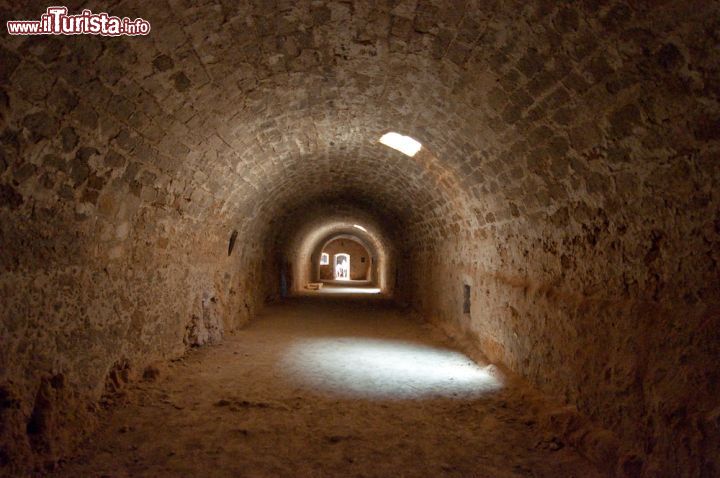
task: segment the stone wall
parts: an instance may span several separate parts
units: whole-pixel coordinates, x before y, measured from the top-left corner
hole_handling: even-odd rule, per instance
[[[0,306],[2,346],[0,350],[0,393],[3,397],[0,418],[2,434],[0,458],[3,464],[50,466],[71,447],[93,422],[88,414],[106,391],[107,382],[119,366],[139,376],[148,363],[182,356],[186,347],[219,340],[221,329],[231,330],[248,318],[259,301],[260,287],[254,282],[257,266],[251,250],[237,252],[228,258],[226,240],[208,240],[209,229],[161,209],[133,206],[138,209],[124,217],[100,215],[92,209],[34,195],[15,180],[4,191],[13,191],[12,201],[0,210],[1,246]],[[123,212],[133,205],[121,191],[112,198]],[[194,329],[198,319],[215,334],[201,338]]]
[[[426,316],[446,327],[455,336],[471,335],[490,359],[502,362],[548,393],[561,398],[615,433],[615,438],[577,435],[570,437],[597,460],[632,476],[711,476],[718,473],[718,367],[714,362],[719,353],[718,210],[718,137],[713,133],[718,116],[717,66],[708,44],[718,41],[707,18],[709,4],[696,4],[697,12],[668,1],[645,19],[629,6],[599,7],[593,14],[606,27],[606,37],[593,36],[590,21],[569,8],[550,13],[539,23],[572,26],[573,50],[564,58],[561,38],[555,51],[547,45],[518,51],[501,68],[499,83],[484,100],[497,110],[497,129],[506,144],[489,149],[478,170],[485,173],[472,184],[479,200],[503,196],[505,201],[478,215],[476,225],[459,224],[447,241],[437,241],[435,235],[417,242],[412,255],[413,270],[405,277],[414,283],[413,301]],[[463,285],[471,286],[471,315],[463,314]],[[553,79],[552,65],[566,70],[559,81]],[[423,281],[428,276],[447,278],[443,281]]]
[[[74,444],[93,423],[89,414],[103,394],[116,391],[106,389],[110,379],[120,366],[126,374],[140,377],[148,364],[181,356],[188,347],[221,341],[223,330],[232,330],[249,318],[260,299],[251,271],[257,266],[240,251],[228,258],[226,241],[207,241],[207,232],[196,226],[173,222],[173,227],[163,228],[162,214],[143,211],[123,228],[123,237],[118,238],[118,227],[96,219],[82,219],[59,208],[46,208],[29,196],[12,212],[2,210],[2,263],[0,316],[4,317],[0,329],[3,345],[0,349],[0,392],[2,396],[2,462],[51,464]],[[103,238],[101,231],[109,227],[111,236]],[[46,388],[57,393],[48,398]]]
[[[243,230],[242,223],[223,222],[221,217],[202,217],[204,208],[216,206],[209,186],[199,187],[195,178],[208,177],[184,168],[183,160],[190,152],[172,139],[173,124],[180,125],[179,119],[157,118],[150,125],[149,116],[162,114],[157,102],[122,73],[138,57],[121,41],[105,43],[96,38],[9,38],[3,34],[0,55],[1,146],[0,151],[0,457],[0,468],[16,471],[50,468],[93,427],[93,417],[102,396],[118,392],[126,381],[142,376],[148,365],[181,356],[189,347],[213,343],[246,321],[266,298],[260,243],[244,234],[228,257],[228,240],[234,227]],[[34,16],[26,12],[4,12],[2,18]]]
[[[702,476],[717,467],[717,368],[712,360],[718,353],[717,304],[713,297],[689,304],[682,299],[691,280],[699,292],[712,290],[712,279],[670,277],[661,283],[669,290],[659,297],[631,295],[613,284],[618,275],[629,275],[630,271],[617,272],[626,262],[618,257],[610,262],[606,256],[592,263],[589,249],[585,257],[552,240],[547,251],[527,255],[514,253],[512,246],[527,241],[517,232],[499,237],[491,234],[472,249],[457,243],[450,243],[437,254],[421,254],[414,266],[413,277],[444,277],[442,282],[417,281],[414,297],[422,312],[458,338],[472,337],[484,354],[523,375],[543,391],[573,405],[599,425],[615,432],[615,438],[608,437],[597,444],[594,436],[573,435],[573,428],[566,438],[598,462],[630,470],[643,469],[648,476]],[[471,314],[463,314],[463,285],[471,286]],[[582,275],[591,270],[600,277],[600,270],[609,272],[595,284]],[[583,257],[585,261],[564,267],[562,256]],[[497,252],[496,244],[508,243],[508,250]],[[534,269],[532,264],[547,264],[544,269]],[[592,248],[588,243],[575,247]],[[492,233],[501,234],[501,227]]]

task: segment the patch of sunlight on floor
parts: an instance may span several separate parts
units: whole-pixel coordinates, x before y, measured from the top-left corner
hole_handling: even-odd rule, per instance
[[[337,286],[333,287],[325,287],[317,291],[322,294],[379,294],[381,290],[379,288],[365,287],[344,287]]]
[[[460,352],[408,342],[385,340],[337,337],[324,339],[308,339],[296,341],[283,356],[283,365],[289,379],[295,381],[297,385],[343,396],[383,399],[448,398],[470,398],[488,393],[502,388],[502,380],[493,366],[482,367]]]

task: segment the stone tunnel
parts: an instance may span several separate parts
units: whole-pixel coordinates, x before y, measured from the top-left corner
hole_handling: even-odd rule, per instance
[[[151,28],[145,35],[11,34],[9,21],[40,20],[51,4],[2,0],[0,52],[0,472],[12,476],[573,476],[719,477],[720,471],[720,3],[710,0],[582,0],[575,2],[492,0],[70,1],[68,16],[84,11],[147,21]],[[381,140],[388,134],[417,146],[412,152]]]

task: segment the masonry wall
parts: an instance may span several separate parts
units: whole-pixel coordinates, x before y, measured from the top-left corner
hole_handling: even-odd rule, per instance
[[[712,277],[711,265],[697,263],[684,274],[669,273],[657,281],[657,269],[633,266],[643,261],[652,247],[651,234],[644,240],[638,237],[636,262],[630,259],[627,243],[612,254],[600,252],[580,227],[572,243],[561,235],[558,239],[541,238],[516,223],[490,229],[487,238],[472,244],[457,242],[418,256],[412,276],[418,281],[414,300],[424,315],[444,327],[453,337],[470,337],[487,357],[520,373],[545,392],[571,404],[616,436],[582,435],[582,429],[572,422],[567,424],[567,440],[613,471],[619,461],[619,473],[638,474],[643,470],[651,476],[704,476],[717,468],[718,369],[712,364],[718,352],[716,279]],[[660,288],[630,295],[626,288],[631,281],[656,283]],[[463,287],[467,283],[471,288],[471,314],[462,313]],[[560,232],[550,224],[534,226],[552,237]],[[605,231],[596,239],[601,243],[615,240]],[[687,247],[687,243],[665,244],[663,250]],[[691,289],[699,298],[689,302],[685,296]],[[430,276],[445,278],[438,282],[418,279]],[[563,241],[575,244],[567,249]]]
[[[265,253],[258,238],[247,234],[241,223],[225,223],[216,215],[214,221],[201,220],[203,210],[215,201],[207,188],[189,186],[193,174],[179,170],[186,150],[169,151],[157,135],[128,118],[157,111],[157,103],[145,95],[145,104],[133,106],[132,111],[108,104],[118,79],[110,70],[122,71],[122,62],[106,64],[105,75],[98,75],[91,65],[104,48],[96,38],[84,38],[82,42],[32,38],[11,46],[4,38],[0,50],[0,138],[0,424],[0,468],[20,474],[27,470],[51,467],[93,427],[94,416],[104,395],[118,393],[129,379],[142,379],[147,367],[183,355],[190,347],[217,343],[227,333],[244,323],[264,301],[269,285],[264,275]],[[241,230],[232,255],[228,256],[228,241],[234,227]]]
[[[486,98],[508,122],[507,143],[493,150],[483,175],[473,187],[481,203],[485,195],[492,211],[440,231],[430,228],[410,251],[412,269],[406,276],[413,285],[413,303],[429,318],[457,336],[469,336],[489,358],[505,364],[546,392],[563,399],[615,435],[584,435],[571,420],[567,426],[569,439],[611,471],[632,476],[711,476],[720,472],[718,387],[719,319],[720,211],[717,120],[718,116],[717,61],[712,56],[702,21],[683,12],[658,8],[652,25],[626,24],[617,41],[574,67],[578,73],[555,83],[527,62],[538,54],[530,48],[516,57],[497,90],[515,91],[495,104],[493,94]],[[553,85],[545,99],[524,106],[521,97],[534,95],[533,89],[547,78]],[[463,284],[472,286],[471,315],[462,313]],[[556,51],[537,55],[538,66],[557,61]],[[506,190],[505,202],[493,202],[493,191]]]
[[[2,240],[0,288],[3,299],[0,305],[2,346],[0,350],[0,393],[3,405],[0,413],[2,462],[45,465],[66,453],[92,426],[92,412],[101,396],[119,391],[127,380],[142,378],[147,366],[183,355],[189,347],[217,343],[227,333],[247,320],[261,298],[254,276],[260,273],[250,250],[238,250],[228,258],[225,240],[208,241],[206,230],[182,223],[164,229],[162,215],[149,210],[139,211],[135,219],[118,225],[97,219],[81,218],[60,206],[45,208],[31,198],[25,198],[12,210],[0,209]]]

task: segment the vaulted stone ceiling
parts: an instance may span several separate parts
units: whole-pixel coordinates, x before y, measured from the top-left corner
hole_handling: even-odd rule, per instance
[[[76,184],[92,178],[85,198],[95,207],[107,189],[135,192],[146,202],[175,207],[199,219],[209,209],[236,220],[259,214],[259,204],[285,205],[293,200],[293,190],[316,194],[341,189],[366,192],[366,198],[389,206],[413,223],[429,214],[436,224],[459,221],[457,204],[482,218],[504,218],[570,202],[601,204],[644,168],[643,158],[633,158],[633,144],[623,138],[646,122],[665,125],[666,134],[648,137],[656,151],[677,147],[679,134],[673,116],[679,82],[703,87],[691,68],[703,53],[666,40],[673,28],[679,36],[689,23],[667,24],[673,16],[653,3],[582,2],[561,8],[542,2],[406,2],[207,2],[145,2],[113,6],[117,14],[154,19],[152,36],[132,39],[67,38],[17,39],[3,50],[5,76],[18,83],[23,94],[12,92],[13,105],[28,104],[23,122],[37,138],[71,127],[86,146],[82,161],[91,161],[97,148],[98,174],[85,173],[84,164],[73,169]],[[377,143],[378,136],[392,129],[417,137],[440,161],[425,163],[400,156]],[[11,17],[31,17],[41,10],[40,4],[13,6]],[[669,3],[664,8],[702,19],[708,13]],[[31,110],[46,103],[52,115],[35,118]],[[131,163],[125,172],[105,170],[112,162]],[[660,74],[651,87],[646,76],[649,69]],[[70,124],[58,122],[63,114],[70,113]],[[703,104],[696,102],[697,116],[703,116]],[[645,95],[642,102],[634,98],[641,89]],[[708,128],[698,124],[696,137]]]

